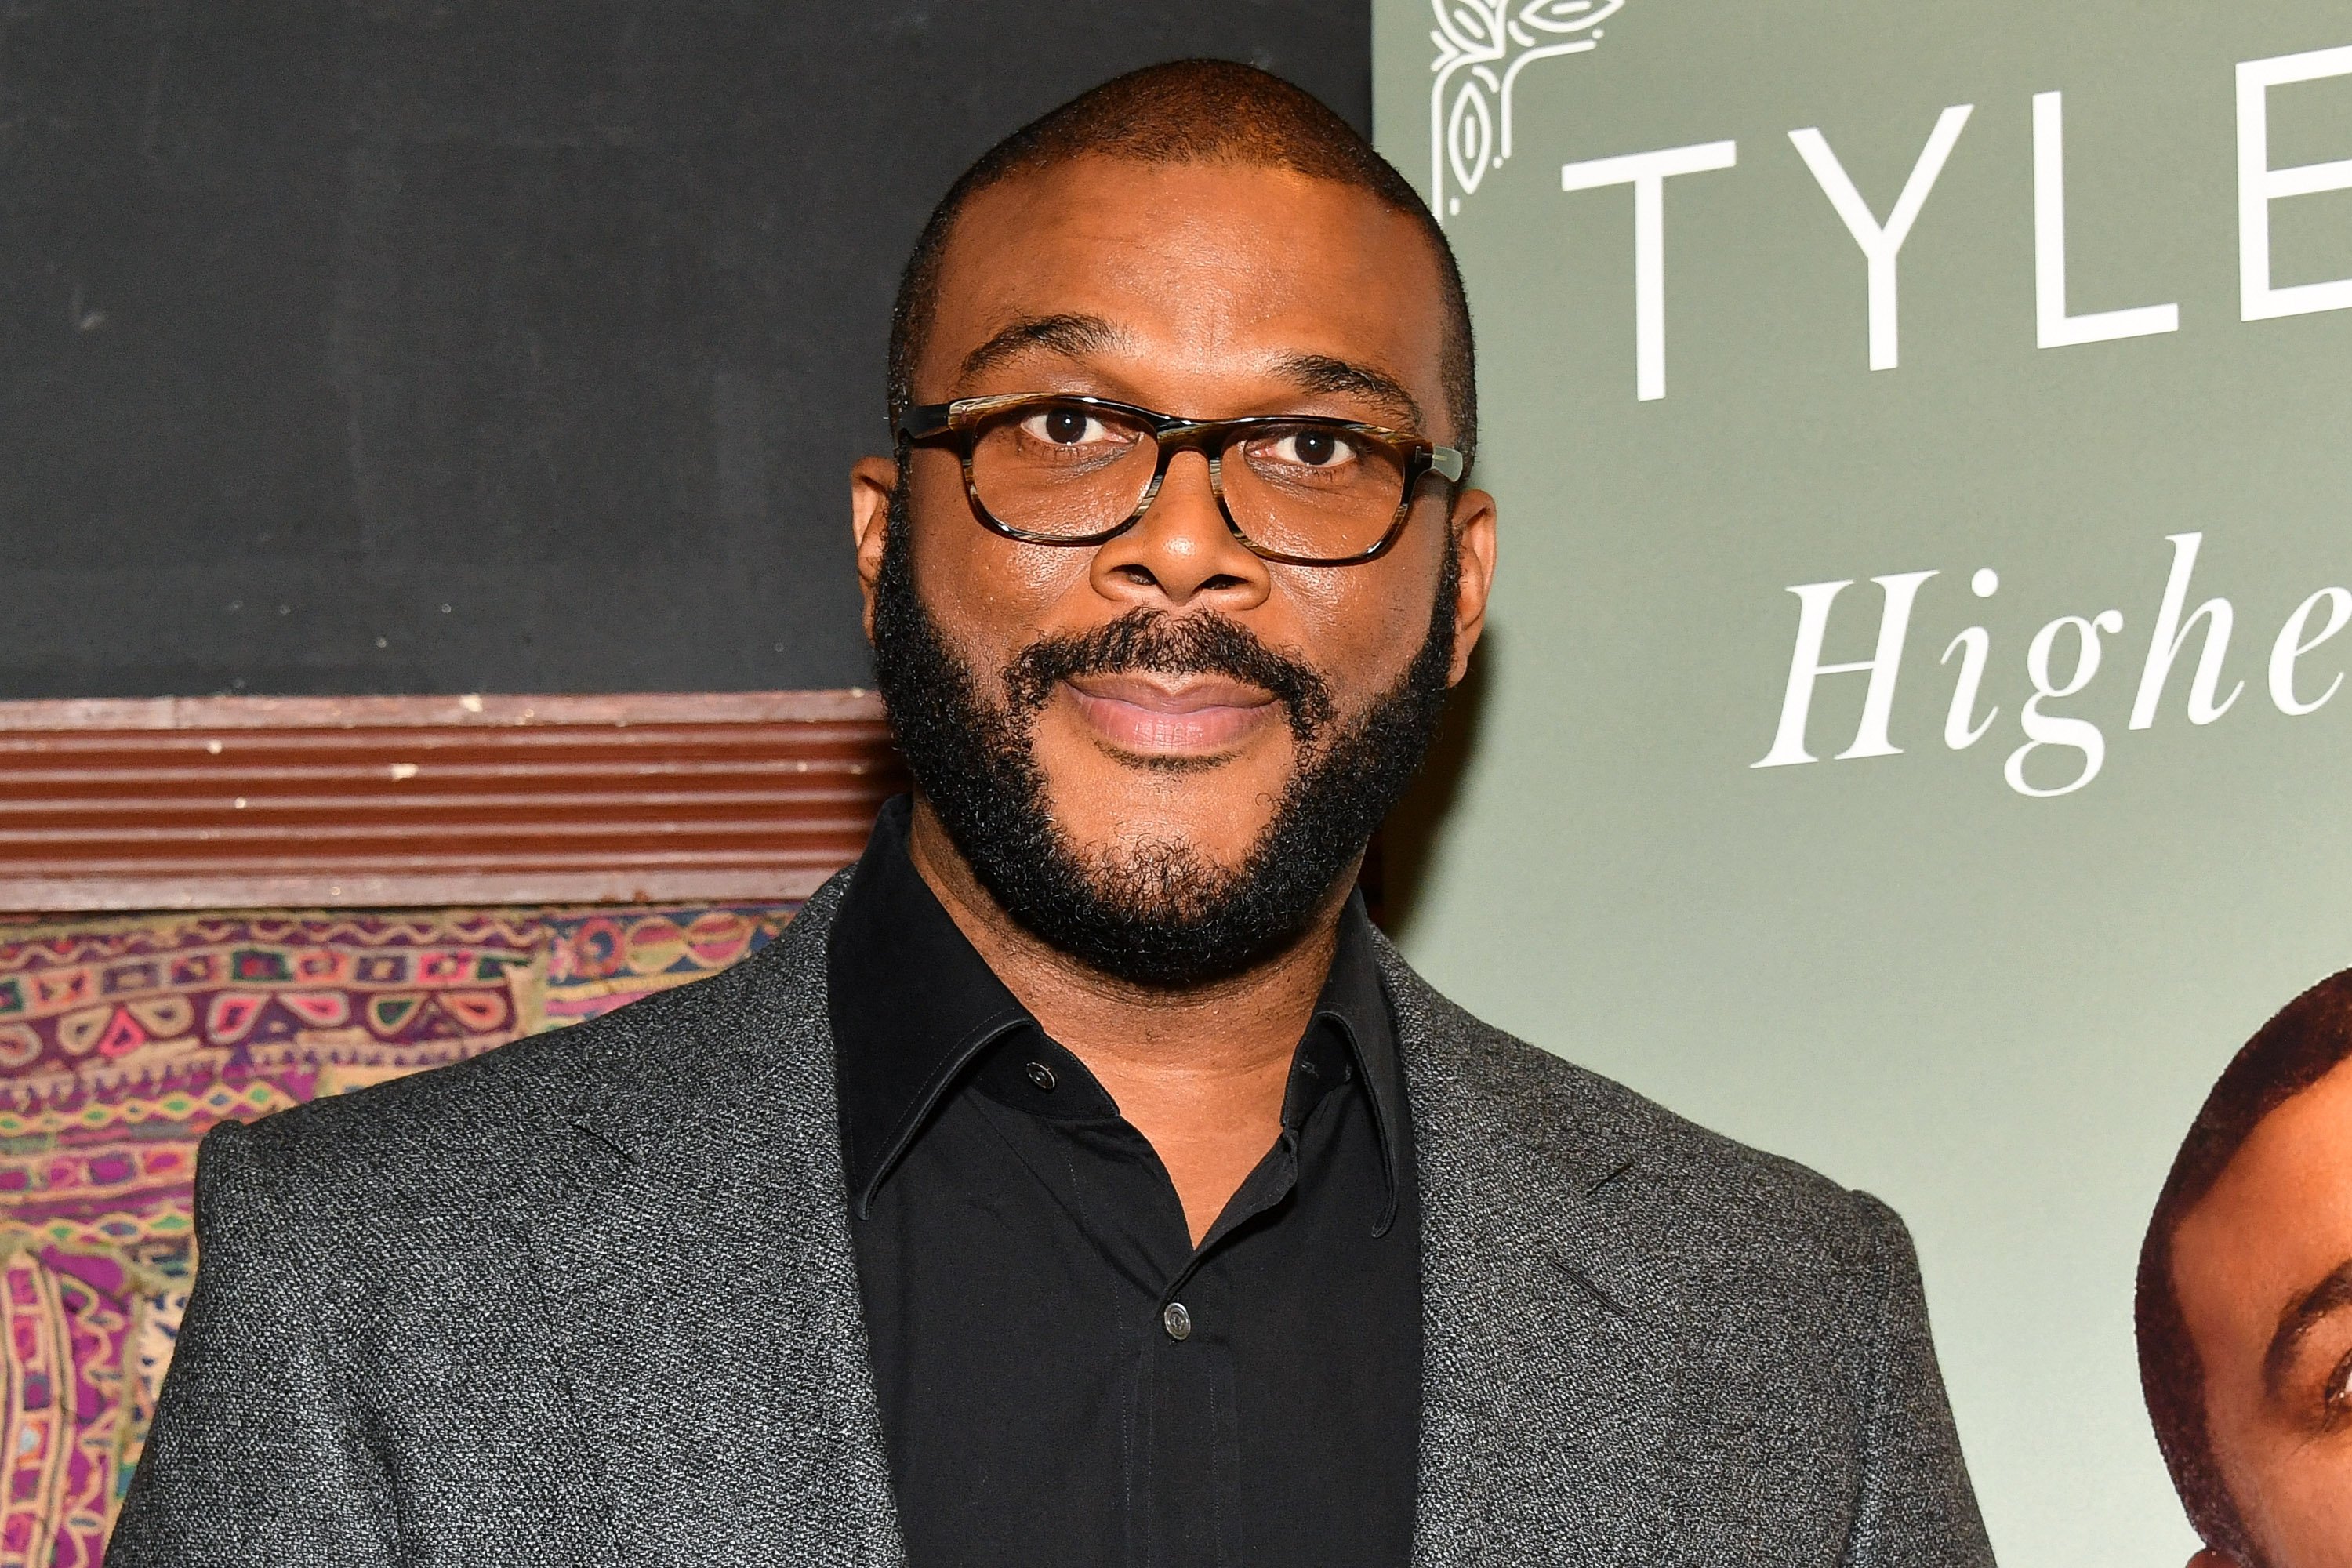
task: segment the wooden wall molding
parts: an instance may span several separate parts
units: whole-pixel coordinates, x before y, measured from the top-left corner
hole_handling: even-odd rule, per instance
[[[147,910],[791,900],[803,897],[860,851],[879,802],[905,785],[876,695],[856,690],[552,696],[155,699],[0,702],[0,910],[54,912]]]

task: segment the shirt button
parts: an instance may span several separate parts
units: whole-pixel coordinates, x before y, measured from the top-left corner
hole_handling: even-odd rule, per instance
[[[1192,1321],[1188,1309],[1180,1300],[1170,1304],[1163,1310],[1162,1320],[1164,1331],[1172,1341],[1181,1342],[1188,1339],[1192,1330]]]
[[[1051,1068],[1043,1062],[1032,1061],[1025,1065],[1024,1074],[1039,1091],[1052,1091],[1056,1086],[1057,1079]]]

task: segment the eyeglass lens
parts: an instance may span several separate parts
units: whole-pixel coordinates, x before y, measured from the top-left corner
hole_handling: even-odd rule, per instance
[[[1393,523],[1405,489],[1402,454],[1386,444],[1314,422],[1255,426],[1234,433],[1220,453],[1220,479],[1225,505],[1235,524],[1252,543],[1280,554],[1339,560],[1375,547]],[[971,482],[982,504],[1001,524],[1047,538],[1086,538],[1113,530],[1135,512],[1158,468],[1158,445],[1149,426],[1114,411],[1076,405],[1045,405],[1013,410],[982,426],[971,446]]]

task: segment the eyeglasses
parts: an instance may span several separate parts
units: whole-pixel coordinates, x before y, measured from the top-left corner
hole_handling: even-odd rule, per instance
[[[960,453],[968,497],[978,520],[999,534],[1028,543],[1078,546],[1100,544],[1135,525],[1152,504],[1175,453],[1196,450],[1207,459],[1212,488],[1229,529],[1241,543],[1266,561],[1301,565],[1341,565],[1379,558],[1402,532],[1420,481],[1434,473],[1450,486],[1460,483],[1465,466],[1462,452],[1401,431],[1328,417],[1278,416],[1213,421],[1183,419],[1097,397],[1019,394],[910,407],[895,423],[900,440],[947,447]]]

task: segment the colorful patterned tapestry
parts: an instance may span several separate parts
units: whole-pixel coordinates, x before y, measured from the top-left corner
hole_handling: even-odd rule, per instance
[[[222,1118],[246,1119],[474,1055],[521,1034],[577,1022],[725,967],[773,939],[793,905],[694,908],[201,914],[0,927],[0,1331],[5,1331],[5,1388],[0,1388],[0,1568],[95,1568],[142,1447],[194,1269],[191,1184],[197,1142]]]

